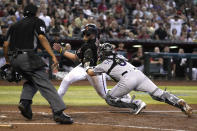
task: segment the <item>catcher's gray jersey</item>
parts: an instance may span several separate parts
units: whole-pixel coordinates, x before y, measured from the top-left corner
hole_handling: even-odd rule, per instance
[[[136,70],[136,67],[135,67],[126,61],[126,60],[127,59],[122,56],[119,55],[116,57],[124,60],[122,61],[115,66],[111,71],[109,75],[115,80],[117,81],[121,81],[120,80],[124,74],[125,73],[129,72],[131,70]],[[101,64],[97,65],[94,69],[94,71],[96,74],[98,73],[102,73],[105,72],[106,74],[112,65],[113,63],[113,56],[110,56],[109,59],[104,60]]]

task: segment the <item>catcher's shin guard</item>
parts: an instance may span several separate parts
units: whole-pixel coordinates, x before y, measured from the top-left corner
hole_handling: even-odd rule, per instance
[[[179,98],[175,96],[175,95],[170,93],[166,91],[161,90],[161,89],[158,88],[154,90],[150,95],[152,98],[158,101],[164,102],[170,105],[174,106],[178,108],[180,108],[179,104],[178,103]]]

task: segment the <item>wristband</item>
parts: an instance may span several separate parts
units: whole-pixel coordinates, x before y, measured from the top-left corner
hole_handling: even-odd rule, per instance
[[[87,73],[89,68],[90,70],[90,68],[88,65],[86,68],[85,66],[85,70]]]
[[[61,54],[62,52],[62,48],[61,46],[59,53]]]

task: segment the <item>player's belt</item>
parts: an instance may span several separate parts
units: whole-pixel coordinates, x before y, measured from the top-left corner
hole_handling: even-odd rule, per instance
[[[128,71],[124,71],[121,75],[124,76],[127,72],[128,74]]]
[[[36,52],[33,50],[19,50],[15,51],[8,51],[8,55],[11,56],[14,54],[18,54],[16,55],[21,54],[27,54],[29,52]]]
[[[123,76],[130,71],[132,70],[126,70],[128,71],[124,71],[121,75]],[[135,70],[138,68],[133,68]]]

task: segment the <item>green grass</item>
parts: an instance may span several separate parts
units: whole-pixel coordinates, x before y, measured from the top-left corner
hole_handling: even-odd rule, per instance
[[[78,105],[76,106],[84,105],[82,106],[91,105],[106,105],[105,101],[98,96],[93,88],[94,87],[86,86],[71,86],[67,92],[67,94],[63,97],[64,101],[67,105]],[[167,88],[168,91],[176,95],[181,98],[185,99],[189,104],[197,104],[197,86],[160,86],[161,89]],[[19,101],[22,88],[22,86],[0,86],[0,104],[18,104],[18,100]],[[147,103],[148,104],[163,104],[160,102],[158,102],[152,99],[148,94],[141,92],[136,92],[134,91],[130,93],[131,95],[135,94],[136,95],[136,99],[141,99]],[[41,96],[39,92],[35,95],[35,96],[33,100],[34,105],[48,105],[47,101]],[[111,88],[113,87],[108,87]]]

